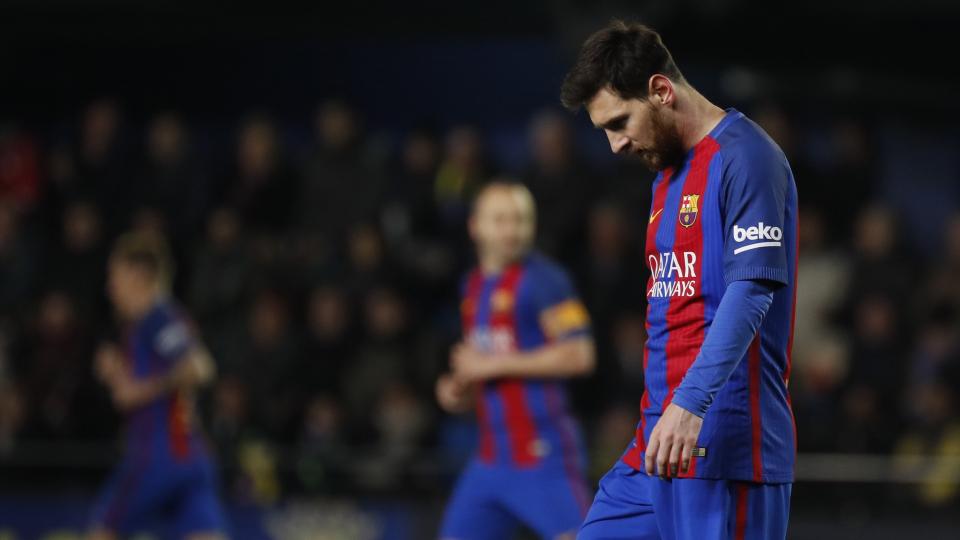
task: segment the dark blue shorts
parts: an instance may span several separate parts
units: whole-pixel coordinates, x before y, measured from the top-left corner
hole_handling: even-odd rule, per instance
[[[128,536],[158,523],[171,523],[178,537],[193,533],[222,532],[226,529],[223,514],[217,493],[217,484],[212,464],[206,457],[196,457],[184,462],[138,459],[132,457],[126,459],[116,468],[104,487],[93,512],[91,527],[105,529],[121,536]]]
[[[474,459],[468,466],[459,479],[447,507],[441,530],[441,538],[463,540],[501,540],[510,537],[521,524],[533,530],[541,537],[551,539],[563,533],[575,533],[582,522],[589,500],[583,479],[572,475],[561,465],[549,463],[529,468],[519,468],[484,464]]]
[[[766,484],[714,479],[685,479],[665,480],[649,477],[619,460],[601,481],[598,492],[578,536],[580,540],[619,539],[660,540],[770,540],[784,539],[786,535],[792,484]]]

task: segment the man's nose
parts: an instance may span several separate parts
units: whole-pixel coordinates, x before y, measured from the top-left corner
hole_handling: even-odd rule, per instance
[[[614,154],[619,154],[625,151],[628,147],[630,142],[629,138],[612,132],[608,132],[608,138],[611,149]]]

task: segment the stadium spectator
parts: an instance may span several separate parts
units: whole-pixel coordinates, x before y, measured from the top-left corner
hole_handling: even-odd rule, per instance
[[[280,136],[273,121],[265,115],[256,114],[248,117],[241,124],[237,138],[235,163],[225,182],[225,202],[237,211],[249,231],[256,233],[274,233],[283,231],[288,224],[296,195],[296,175],[284,152]]]
[[[343,374],[354,354],[357,338],[348,297],[342,289],[334,285],[323,285],[315,288],[310,293],[306,309],[306,335],[298,371],[298,382],[304,394],[310,396],[319,395],[340,396],[342,389]]]
[[[91,425],[83,423],[84,418],[108,411],[108,407],[97,407],[97,400],[81,401],[92,393],[88,389],[93,385],[90,359],[94,348],[92,329],[85,323],[91,319],[81,319],[70,297],[59,291],[49,291],[42,296],[33,319],[30,323],[20,344],[15,349],[15,369],[23,397],[25,414],[24,436],[39,439],[81,439],[85,434],[80,429],[89,429]]]
[[[38,200],[43,188],[43,179],[40,168],[40,150],[36,140],[28,134],[16,128],[12,125],[0,123],[0,200],[5,200],[12,203],[21,210],[30,210]]]
[[[304,421],[298,441],[297,458],[298,481],[303,488],[312,493],[335,493],[339,490],[348,488],[348,476],[351,459],[349,446],[343,435],[343,412],[337,400],[325,395],[318,395],[309,401],[305,410]]]
[[[646,294],[646,280],[636,278],[645,274],[647,270],[641,259],[639,245],[622,207],[610,200],[593,205],[590,209],[587,226],[586,256],[580,256],[577,274],[582,283],[583,295],[592,311],[601,315],[596,324],[601,327],[608,327],[609,321],[606,315],[614,313],[623,308],[634,308],[642,304]]]
[[[146,148],[143,166],[136,185],[138,191],[136,205],[140,208],[152,209],[162,216],[178,259],[182,261],[186,254],[182,252],[191,245],[190,236],[202,225],[203,211],[209,195],[206,179],[191,150],[191,138],[181,116],[175,112],[164,112],[153,117],[147,127]]]
[[[911,417],[913,423],[898,441],[895,452],[896,462],[895,470],[898,474],[920,476],[923,480],[909,489],[910,494],[923,505],[933,508],[950,508],[960,494],[957,483],[950,480],[960,473],[960,421],[956,413],[957,394],[944,383],[933,381],[915,385],[910,389]],[[897,494],[901,501],[907,497]]]
[[[793,356],[795,364],[802,366],[811,352],[818,344],[830,339],[837,333],[836,325],[841,305],[845,298],[849,284],[851,263],[845,252],[828,244],[828,229],[821,212],[815,206],[805,206],[800,211],[800,248],[803,255],[799,260],[798,273],[804,278],[798,282]]]
[[[37,284],[38,246],[31,238],[17,209],[8,201],[0,200],[0,320],[14,315],[17,311],[26,307]]]
[[[573,136],[567,116],[554,111],[545,111],[534,117],[529,128],[530,162],[522,178],[537,202],[537,215],[538,221],[537,242],[540,249],[569,263],[576,263],[579,259],[576,248],[583,245],[587,203],[595,197],[599,186],[595,179],[596,174],[590,174],[578,157],[573,145]]]
[[[905,345],[903,338],[903,324],[899,318],[899,311],[890,298],[879,294],[862,299],[856,309],[854,330],[851,341],[850,358],[843,405],[844,423],[839,432],[839,450],[857,453],[888,452],[891,448],[895,431],[890,427],[897,417],[897,407],[901,397],[901,386],[906,370],[904,365]]]
[[[357,479],[361,485],[380,491],[398,491],[403,489],[405,493],[417,487],[410,482],[416,478],[411,476],[411,466],[419,459],[425,434],[430,425],[426,407],[422,400],[410,386],[400,381],[393,381],[386,384],[380,392],[371,418],[375,435],[373,453],[364,462]]]
[[[481,134],[474,128],[467,126],[458,126],[449,131],[446,137],[444,157],[438,170],[434,185],[434,195],[443,228],[458,239],[465,228],[464,222],[466,218],[469,203],[479,187],[491,177],[491,166],[488,162]]]
[[[362,296],[362,326],[363,340],[340,381],[351,424],[359,429],[368,430],[374,428],[370,423],[379,397],[391,382],[405,381],[413,367],[410,363],[414,361],[410,314],[401,296],[391,288],[383,286],[375,286]]]
[[[103,98],[91,102],[83,113],[80,129],[79,143],[73,158],[75,174],[67,184],[60,186],[66,189],[62,199],[88,198],[94,201],[102,213],[108,236],[112,237],[125,228],[133,206],[135,183],[130,181],[131,156],[122,133],[122,116],[118,104],[111,99]]]
[[[246,334],[247,342],[236,359],[225,359],[224,372],[242,377],[248,392],[250,403],[256,404],[252,411],[253,422],[258,431],[286,444],[292,442],[300,420],[302,397],[296,394],[298,337],[291,325],[291,315],[287,300],[275,291],[266,289],[256,293],[249,310]]]
[[[236,336],[242,333],[245,323],[243,314],[253,281],[253,272],[248,243],[243,236],[242,226],[236,213],[225,207],[212,212],[208,220],[204,238],[200,241],[192,260],[193,264],[191,282],[188,289],[188,302],[203,331],[215,360],[225,362],[239,355]]]
[[[57,239],[46,246],[48,252],[44,260],[47,270],[44,277],[45,287],[61,290],[69,296],[81,316],[93,320],[107,311],[103,296],[106,255],[101,218],[97,208],[89,202],[79,200],[69,204],[63,212],[61,230]]]
[[[348,228],[359,222],[372,219],[377,211],[381,187],[377,160],[373,159],[366,146],[357,113],[345,103],[339,100],[329,100],[320,106],[315,118],[316,141],[304,164],[297,209],[297,221],[306,234],[322,236],[327,242],[338,242]]]

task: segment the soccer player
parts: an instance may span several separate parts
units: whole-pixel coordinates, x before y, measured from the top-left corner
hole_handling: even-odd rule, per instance
[[[441,538],[461,540],[500,540],[511,537],[521,523],[547,539],[573,539],[589,504],[584,478],[578,429],[568,409],[563,380],[592,372],[596,358],[587,312],[575,293],[567,275],[557,264],[531,250],[535,227],[534,202],[528,190],[520,185],[494,181],[478,194],[468,226],[476,246],[479,264],[464,280],[461,308],[464,340],[451,351],[451,372],[440,377],[435,390],[442,408],[455,414],[475,407],[479,426],[479,448],[456,485],[442,525]]]
[[[633,443],[605,476],[580,534],[581,539],[651,537],[651,520],[663,539],[783,539],[786,534],[795,455],[795,431],[788,392],[797,264],[797,194],[792,172],[782,151],[756,124],[734,109],[723,110],[707,100],[685,80],[657,33],[642,25],[616,21],[588,38],[562,87],[562,102],[573,111],[584,106],[593,124],[605,132],[613,153],[637,155],[657,174],[647,232],[645,256],[651,273],[647,286],[647,340],[644,358],[646,388],[641,401],[642,417]]]
[[[127,414],[126,453],[104,489],[94,512],[90,538],[98,540],[127,537],[160,519],[172,522],[179,538],[194,540],[223,538],[224,527],[213,467],[195,421],[192,401],[194,390],[213,379],[213,362],[178,308],[168,296],[171,267],[169,252],[162,241],[152,236],[126,235],[117,241],[108,262],[108,294],[122,322],[124,337],[122,345],[105,345],[98,351],[96,361],[97,376],[109,389],[116,406]]]

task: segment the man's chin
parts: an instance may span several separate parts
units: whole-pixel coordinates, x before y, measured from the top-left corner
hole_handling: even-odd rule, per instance
[[[678,168],[684,163],[684,156],[678,156],[673,159],[669,159],[661,154],[654,155],[641,155],[640,159],[644,165],[652,172],[658,173],[670,168]]]
[[[652,172],[659,172],[666,168],[664,165],[664,161],[661,156],[644,153],[638,156],[643,165]]]
[[[520,247],[513,248],[503,254],[506,261],[511,264],[522,261],[526,256],[529,252],[530,248],[526,246]]]

